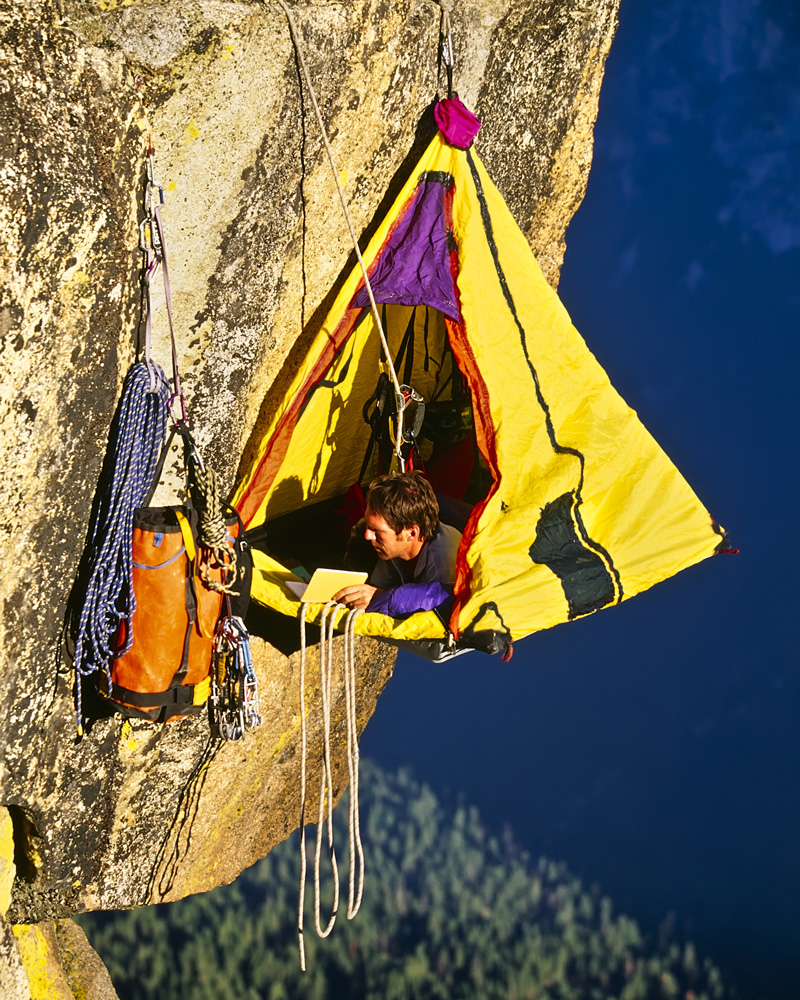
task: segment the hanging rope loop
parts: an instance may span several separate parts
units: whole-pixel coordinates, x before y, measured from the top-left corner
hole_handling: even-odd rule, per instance
[[[319,938],[327,938],[333,929],[338,911],[340,889],[338,867],[334,846],[333,815],[333,790],[330,739],[331,697],[331,684],[334,634],[333,629],[335,602],[331,601],[324,605],[321,620],[320,664],[320,683],[323,723],[323,755],[319,797],[314,874],[314,896],[315,926]],[[330,917],[324,929],[321,923],[321,857],[323,832],[327,825],[328,851],[333,879],[333,900]]]
[[[347,735],[347,754],[349,778],[349,860],[350,864],[347,918],[352,920],[359,911],[362,902],[364,883],[364,854],[360,831],[359,794],[359,757],[355,689],[356,684],[355,665],[355,626],[357,618],[364,612],[358,609],[352,609],[348,615],[345,626],[345,640],[344,661]],[[358,886],[356,891],[356,868],[358,868]]]
[[[171,299],[171,292],[164,227],[161,215],[161,208],[164,202],[163,188],[156,178],[155,161],[155,151],[150,137],[148,137],[145,193],[144,198],[144,217],[140,225],[140,248],[144,256],[143,273],[145,292],[145,362],[150,373],[150,392],[157,392],[157,377],[151,357],[152,323],[152,286],[157,273],[161,268],[171,344],[173,383],[173,393],[169,401],[170,413],[175,399],[180,400],[180,416],[173,419],[186,422],[187,418],[185,402],[181,385]]]
[[[301,743],[300,808],[299,822],[300,842],[300,873],[297,922],[299,955],[301,971],[306,972],[304,936],[304,916],[305,888],[307,868],[307,854],[305,832],[307,750],[307,729],[305,695],[306,641],[306,616],[309,604],[302,602],[300,610],[300,661],[299,670]]]
[[[398,416],[398,442],[402,442],[402,391],[397,375],[391,360],[388,344],[365,263],[360,250],[347,203],[339,178],[339,173],[319,106],[300,40],[292,14],[284,0],[276,0],[286,17],[290,32],[318,123],[353,246],[362,274],[370,305],[374,323],[379,335],[394,389],[396,399]],[[398,443],[395,450],[401,471],[405,471],[405,459]]]
[[[321,616],[320,669],[320,686],[323,732],[323,746],[314,866],[314,911],[316,931],[322,939],[331,933],[337,915],[340,891],[338,866],[334,846],[332,818],[332,802],[333,792],[330,735],[332,703],[332,670],[334,651],[334,624],[338,605],[331,601],[324,605]],[[344,630],[344,683],[346,734],[347,738],[346,751],[349,781],[349,879],[347,917],[352,920],[359,911],[363,896],[365,861],[360,831],[358,730],[356,708],[355,631],[356,620],[363,611],[352,609],[346,615]],[[300,609],[300,639],[299,692],[301,743],[300,807],[300,846],[301,868],[298,905],[298,941],[301,970],[305,972],[304,912],[307,854],[305,830],[307,775],[307,726],[305,692],[307,638],[306,627],[308,604],[303,602]],[[321,925],[321,864],[323,836],[326,827],[334,894],[331,915],[326,926]]]

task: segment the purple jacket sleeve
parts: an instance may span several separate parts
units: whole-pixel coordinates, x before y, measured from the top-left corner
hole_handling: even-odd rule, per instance
[[[371,613],[381,613],[394,617],[398,617],[419,611],[430,610],[438,606],[450,596],[450,592],[440,582],[430,582],[426,583],[407,583],[375,595],[367,610]]]

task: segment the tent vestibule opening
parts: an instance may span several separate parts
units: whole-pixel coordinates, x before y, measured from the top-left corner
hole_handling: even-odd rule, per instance
[[[359,546],[353,530],[364,512],[364,496],[373,478],[394,468],[393,396],[378,342],[371,332],[372,316],[365,309],[354,329],[362,336],[345,344],[311,395],[309,404],[325,411],[326,429],[323,442],[331,450],[323,470],[311,478],[307,489],[299,476],[285,476],[270,494],[262,526],[247,532],[251,544],[303,579],[320,567],[372,570],[376,557],[369,543]],[[418,305],[381,304],[381,318],[396,372],[404,385],[412,386],[423,400],[406,421],[408,467],[424,472],[439,498],[441,519],[462,531],[474,506],[486,497],[492,482],[490,470],[478,447],[470,388],[453,357],[444,316],[436,309]]]

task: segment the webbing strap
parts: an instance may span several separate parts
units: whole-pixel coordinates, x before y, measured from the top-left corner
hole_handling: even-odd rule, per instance
[[[145,293],[145,359],[151,378],[151,392],[156,391],[156,371],[151,359],[152,323],[152,284],[159,266],[161,267],[171,344],[173,383],[173,397],[180,400],[182,421],[186,422],[186,412],[180,378],[171,299],[171,288],[166,247],[166,241],[161,211],[163,200],[163,189],[155,178],[154,151],[151,145],[147,153],[147,183],[145,191],[145,217],[140,228],[140,246],[145,256],[144,269]]]
[[[157,465],[155,469],[149,491],[141,506],[144,507],[150,507],[155,493],[160,482],[165,462],[178,428],[173,425],[161,450]]]
[[[170,283],[164,230],[161,215],[160,205],[156,204],[154,214],[154,218],[161,245],[162,253],[161,262],[166,306],[171,343],[171,348],[173,375],[174,395],[181,401],[181,412],[182,420],[186,422],[185,402],[183,396],[178,364],[178,359],[171,300],[171,287]]]
[[[162,692],[136,692],[125,688],[115,682],[109,695],[104,695],[112,700],[127,703],[140,708],[154,708],[166,706],[182,706],[194,704],[194,685],[179,685]]]

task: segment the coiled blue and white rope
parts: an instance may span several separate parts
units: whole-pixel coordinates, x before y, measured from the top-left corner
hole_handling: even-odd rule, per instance
[[[110,468],[97,501],[87,544],[86,589],[75,640],[74,662],[76,673],[76,705],[79,733],[82,729],[81,679],[101,669],[105,671],[110,686],[110,661],[130,650],[133,640],[132,618],[137,605],[132,584],[132,540],[134,510],[147,501],[165,439],[169,413],[169,387],[163,371],[156,363],[142,361],[134,363],[126,376],[118,410],[116,427],[109,445]],[[116,643],[121,625],[124,629],[125,643],[120,649]],[[150,392],[152,368],[157,376],[157,390]]]

